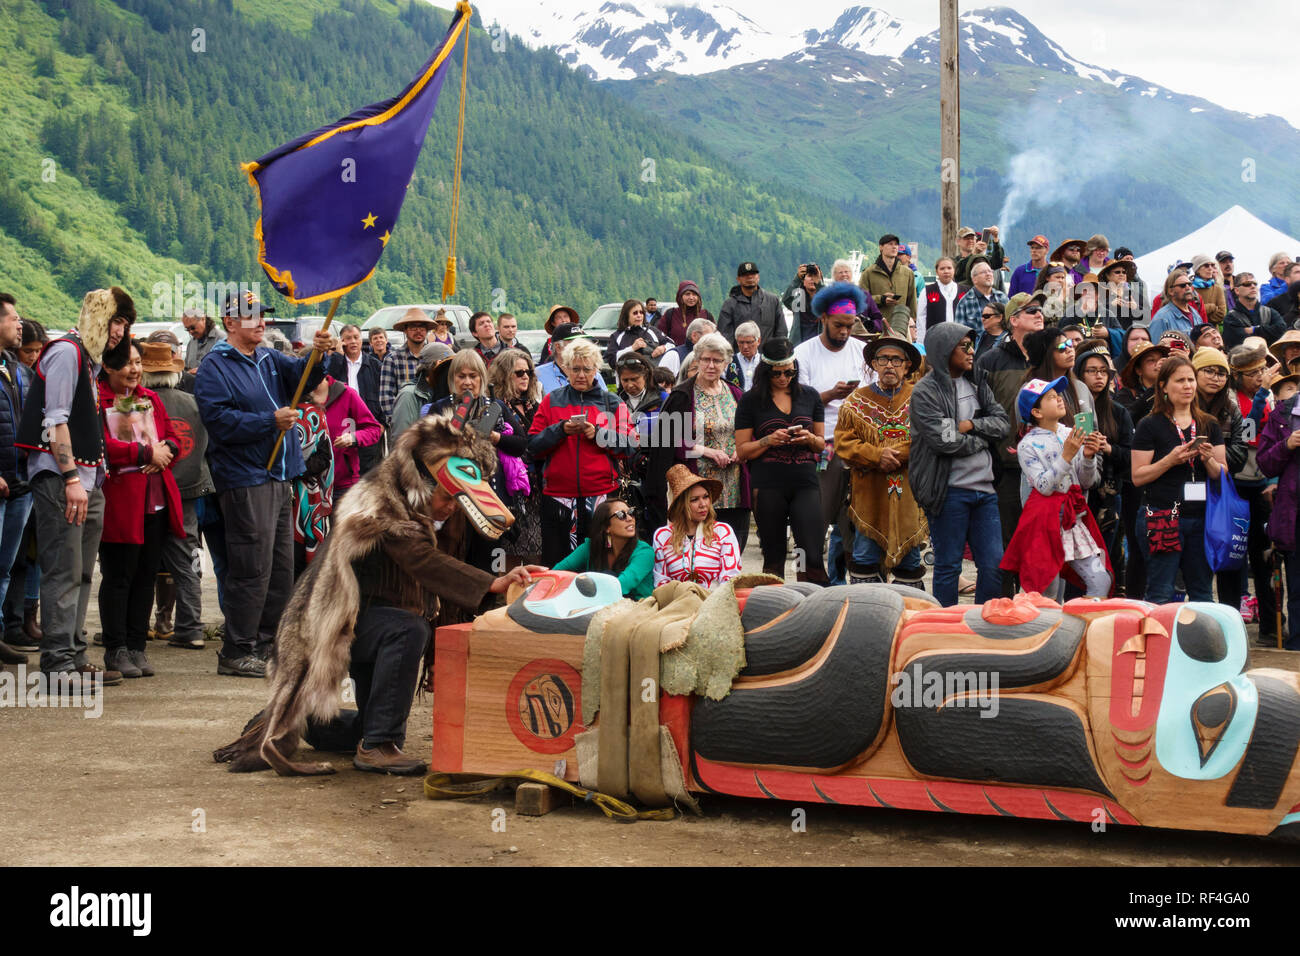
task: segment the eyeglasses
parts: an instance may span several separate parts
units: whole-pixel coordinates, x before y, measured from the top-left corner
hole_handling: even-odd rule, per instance
[[[991,319],[1000,318],[1002,313],[991,311],[982,313],[982,318],[986,320]]]
[[[1220,367],[1206,367],[1199,370],[1208,376],[1218,378],[1228,378],[1228,371]]]
[[[965,338],[956,346],[966,352],[973,352],[975,348],[974,344],[970,338]]]
[[[1059,352],[1063,352],[1071,350],[1074,348],[1074,344],[1067,339],[1055,346],[1055,350]]]
[[[787,368],[785,369],[772,369],[769,374],[773,377],[790,378],[797,374],[793,368]]]
[[[1190,287],[1192,283],[1189,281],[1185,281],[1181,282],[1177,282],[1172,284],[1171,288],[1183,288]]]
[[[713,356],[709,357],[702,357],[698,359],[699,364],[718,365],[724,364],[724,360],[720,357]]]
[[[1254,281],[1250,281],[1246,282],[1241,282],[1236,284],[1238,288],[1252,287],[1256,287],[1258,283]]]
[[[873,364],[876,364],[888,367],[899,366],[906,364],[907,360],[905,357],[897,356],[878,356],[873,359]]]
[[[644,315],[645,313],[643,309],[632,309],[629,314],[632,315]]]
[[[1021,314],[1034,315],[1042,314],[1042,309],[1037,306],[1031,306],[1021,310]]]
[[[632,512],[626,509],[622,509],[611,513],[610,516],[613,519],[622,521],[632,516]]]
[[[529,369],[525,369],[523,370],[514,370],[512,374],[517,377],[525,377],[523,378],[531,377],[532,373]]]

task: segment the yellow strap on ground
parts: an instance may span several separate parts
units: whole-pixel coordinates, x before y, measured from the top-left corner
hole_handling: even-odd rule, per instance
[[[620,822],[634,822],[638,820],[672,820],[677,812],[672,808],[639,811],[630,804],[606,794],[584,789],[552,774],[532,769],[526,769],[498,775],[460,773],[431,773],[424,780],[424,792],[428,799],[455,799],[486,794],[505,787],[508,781],[514,780],[540,783],[566,791],[588,803],[593,803],[608,817]]]

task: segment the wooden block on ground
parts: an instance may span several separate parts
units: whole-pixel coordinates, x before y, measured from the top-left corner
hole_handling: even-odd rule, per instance
[[[515,810],[517,814],[536,816],[541,816],[561,807],[571,805],[573,799],[571,794],[544,784],[533,782],[525,782],[518,786],[515,796]]]

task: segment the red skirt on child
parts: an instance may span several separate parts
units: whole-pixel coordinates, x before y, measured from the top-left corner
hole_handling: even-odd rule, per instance
[[[1077,520],[1081,520],[1101,552],[1108,573],[1114,578],[1106,545],[1079,485],[1072,485],[1069,492],[1044,496],[1034,488],[1025,504],[1014,534],[1005,551],[999,568],[1018,573],[1023,591],[1043,593],[1059,574],[1081,588],[1084,583],[1066,563],[1061,531],[1073,528]]]

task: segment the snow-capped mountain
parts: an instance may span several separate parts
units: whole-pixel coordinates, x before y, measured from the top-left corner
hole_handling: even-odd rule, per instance
[[[662,71],[685,75],[700,75],[755,62],[793,57],[807,60],[828,43],[859,54],[935,62],[940,34],[926,22],[899,19],[879,7],[849,6],[824,29],[811,26],[786,33],[770,32],[734,8],[718,2],[689,6],[658,0],[607,0],[594,10],[570,14],[538,7],[533,18],[510,17],[503,27],[532,48],[550,47],[568,64],[596,79],[631,79]],[[1002,6],[965,12],[961,17],[963,71],[995,70],[1001,63],[1016,62],[1120,86],[1128,77],[1078,61],[1016,11]],[[486,17],[491,20],[490,2]]]
[[[959,17],[960,50],[959,54],[962,72],[990,72],[1002,64],[1033,65],[1049,71],[1075,75],[1082,79],[1099,81],[1118,87],[1133,79],[1125,75],[1084,63],[1069,54],[1015,10],[1005,7],[991,7],[968,12]],[[925,63],[939,62],[939,30],[935,29],[917,39],[902,52],[902,57]]]
[[[521,27],[516,16],[504,28],[531,47],[551,47],[568,65],[597,79],[629,79],[665,70],[684,75],[707,73],[758,60],[781,58],[804,46],[803,35],[781,36],[770,33],[736,10],[721,4],[697,7],[647,2],[609,2],[592,11],[572,14],[538,10],[537,18]],[[490,23],[490,7],[484,21]]]

